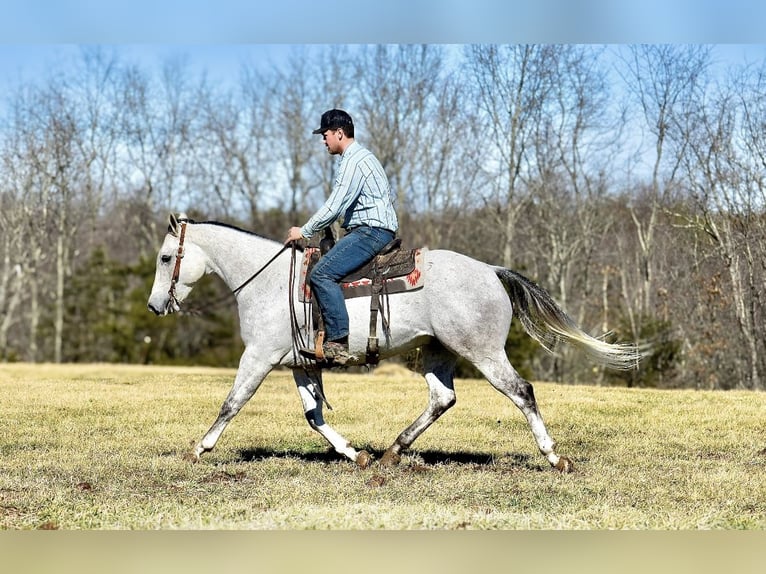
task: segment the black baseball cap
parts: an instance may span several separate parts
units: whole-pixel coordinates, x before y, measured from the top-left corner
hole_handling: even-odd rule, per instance
[[[320,122],[320,127],[312,132],[314,134],[322,134],[327,131],[332,129],[353,127],[353,121],[350,115],[343,110],[337,109],[333,109],[327,111],[322,114]]]

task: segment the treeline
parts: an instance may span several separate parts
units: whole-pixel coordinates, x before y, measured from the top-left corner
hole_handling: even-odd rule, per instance
[[[334,162],[312,131],[325,108],[342,107],[354,116],[358,138],[379,156],[395,190],[404,244],[457,250],[488,262],[512,267],[542,284],[587,331],[618,340],[652,340],[654,353],[635,373],[617,374],[599,369],[569,348],[547,356],[513,328],[508,346],[514,365],[537,378],[573,382],[715,389],[766,389],[764,270],[766,266],[766,61],[721,67],[715,46],[470,45],[462,46],[297,46],[289,60],[278,67],[243,61],[239,77],[216,85],[181,60],[164,61],[150,70],[102,48],[85,48],[73,65],[51,71],[44,81],[23,83],[5,95],[0,130],[0,358],[7,361],[199,363],[235,366],[241,350],[235,309],[214,277],[195,289],[188,304],[201,312],[157,320],[145,308],[168,212],[181,210],[200,220],[216,218],[280,240],[290,225],[302,223],[330,191]]]

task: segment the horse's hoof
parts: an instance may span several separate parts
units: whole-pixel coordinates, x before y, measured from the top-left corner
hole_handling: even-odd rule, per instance
[[[193,452],[187,452],[187,453],[183,455],[183,460],[190,463],[194,464],[199,462],[199,456],[195,453],[197,452],[191,451]]]
[[[390,467],[395,466],[399,464],[401,460],[401,456],[399,454],[395,453],[390,450],[387,450],[382,457],[380,461],[380,465],[386,467]]]
[[[369,467],[372,461],[372,456],[365,450],[363,450],[358,452],[355,462],[360,469],[365,469]]]
[[[564,473],[570,473],[574,472],[574,465],[572,461],[567,457],[561,456],[555,466],[555,469],[559,471],[563,474]]]

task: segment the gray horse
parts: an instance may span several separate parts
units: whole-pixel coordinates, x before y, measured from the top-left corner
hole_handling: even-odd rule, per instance
[[[457,356],[465,358],[483,374],[491,385],[512,401],[525,416],[540,451],[554,468],[566,473],[573,470],[572,460],[558,454],[538,409],[532,385],[518,374],[509,362],[504,349],[514,309],[527,333],[549,350],[559,340],[576,345],[603,364],[616,369],[634,369],[643,352],[634,345],[610,344],[586,334],[563,312],[543,289],[517,272],[483,263],[461,254],[444,250],[425,250],[424,257],[425,286],[414,292],[389,295],[387,314],[390,330],[380,344],[381,360],[420,347],[422,354],[423,371],[429,391],[429,404],[422,414],[401,432],[379,461],[382,465],[398,464],[401,452],[411,446],[422,433],[457,401],[453,381]],[[236,295],[244,350],[233,385],[214,423],[189,454],[195,460],[215,446],[224,429],[253,395],[269,372],[279,365],[291,368],[309,425],[323,436],[335,450],[364,468],[371,463],[369,452],[357,450],[323,419],[322,370],[295,353],[294,329],[309,332],[305,311],[298,298],[297,267],[290,253],[281,244],[235,227],[215,222],[195,222],[171,216],[169,229],[157,256],[155,278],[147,307],[159,316],[177,311],[197,280],[207,273],[216,273]],[[369,331],[370,297],[347,300],[351,328],[349,351],[359,359],[348,364],[363,364]]]

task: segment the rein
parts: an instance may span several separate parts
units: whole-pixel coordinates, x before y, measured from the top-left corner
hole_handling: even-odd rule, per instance
[[[258,270],[240,285],[232,291],[231,295],[235,296],[246,286],[252,281],[261,273],[272,263],[286,250],[288,246],[284,245],[277,253]]]
[[[288,297],[290,313],[292,345],[293,360],[304,372],[307,377],[312,381],[316,395],[326,405],[329,410],[333,410],[324,393],[321,371],[316,370],[315,362],[300,354],[299,350],[308,346],[307,341],[310,322],[310,303],[303,304],[303,324],[306,330],[304,339],[304,333],[300,326],[301,323],[297,315],[294,294],[297,290],[295,283],[297,275],[296,270],[297,263],[296,258],[296,242],[291,242],[292,250],[289,272],[288,289]]]
[[[181,222],[181,229],[179,239],[179,244],[177,252],[174,270],[171,279],[171,283],[168,293],[170,297],[171,304],[176,312],[180,312],[180,303],[177,299],[176,294],[176,285],[180,275],[181,260],[183,259],[185,250],[183,245],[185,236],[187,221]],[[285,245],[260,268],[241,284],[230,293],[207,305],[208,308],[217,306],[225,302],[232,296],[236,297],[237,294],[256,278],[280,256],[289,246]]]

